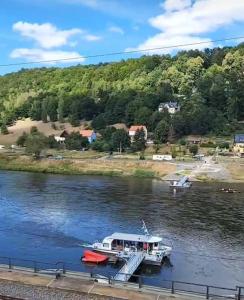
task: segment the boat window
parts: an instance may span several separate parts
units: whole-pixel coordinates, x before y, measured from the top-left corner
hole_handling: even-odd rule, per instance
[[[103,247],[105,248],[109,248],[109,243],[103,243]]]
[[[158,247],[158,243],[154,243],[154,246],[157,247]]]

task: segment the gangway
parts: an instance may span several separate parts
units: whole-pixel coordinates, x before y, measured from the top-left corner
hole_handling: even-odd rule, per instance
[[[123,266],[116,275],[115,275],[113,279],[117,281],[121,281],[125,282],[129,280],[133,274],[142,262],[144,260],[146,253],[145,253],[141,251],[139,252],[131,252],[129,257],[125,264]]]

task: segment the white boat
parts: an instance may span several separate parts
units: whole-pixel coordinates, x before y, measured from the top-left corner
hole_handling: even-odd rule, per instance
[[[188,177],[187,176],[183,176],[180,180],[176,181],[178,180],[173,181],[170,186],[170,187],[177,188],[187,188],[191,187],[192,183],[190,182]]]
[[[144,263],[160,265],[163,259],[169,257],[173,248],[164,244],[162,238],[157,236],[153,236],[149,234],[147,229],[145,223],[143,222],[144,235],[123,233],[116,232],[111,235],[104,238],[102,242],[96,242],[90,246],[93,249],[98,252],[100,252],[115,255],[119,257],[125,258],[130,256],[132,252],[144,252]]]

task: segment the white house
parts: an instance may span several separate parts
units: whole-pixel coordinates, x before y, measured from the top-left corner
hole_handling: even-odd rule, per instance
[[[145,134],[145,140],[147,140],[148,133],[147,130],[146,126],[142,125],[134,125],[130,127],[129,130],[129,135],[131,139],[132,143],[134,141],[134,137],[137,131],[143,130]]]
[[[94,132],[96,131],[90,130],[82,130],[81,129],[80,134],[82,137],[86,137],[88,139],[89,143],[91,143],[95,141],[96,141],[97,137],[96,133]]]
[[[63,144],[65,141],[65,137],[58,136],[54,136],[54,138],[58,143]]]
[[[180,111],[180,105],[176,102],[168,102],[164,103],[161,103],[158,108],[158,111],[161,112],[165,110],[166,110],[170,113],[168,114],[174,114],[179,111]]]

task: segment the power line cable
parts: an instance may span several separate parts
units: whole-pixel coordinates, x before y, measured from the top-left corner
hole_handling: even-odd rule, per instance
[[[133,50],[117,52],[104,53],[91,55],[73,57],[48,60],[33,61],[27,62],[14,63],[4,64],[0,64],[0,67],[18,66],[23,65],[37,64],[44,63],[60,62],[65,61],[69,61],[83,59],[95,58],[102,57],[119,55],[128,54],[139,53],[144,52],[148,52],[157,50],[170,49],[176,48],[183,47],[213,43],[227,41],[242,39],[244,39],[244,35],[239,37],[233,37],[220,39],[205,41],[200,42],[192,43],[181,44],[168,46],[151,48],[138,50]]]

